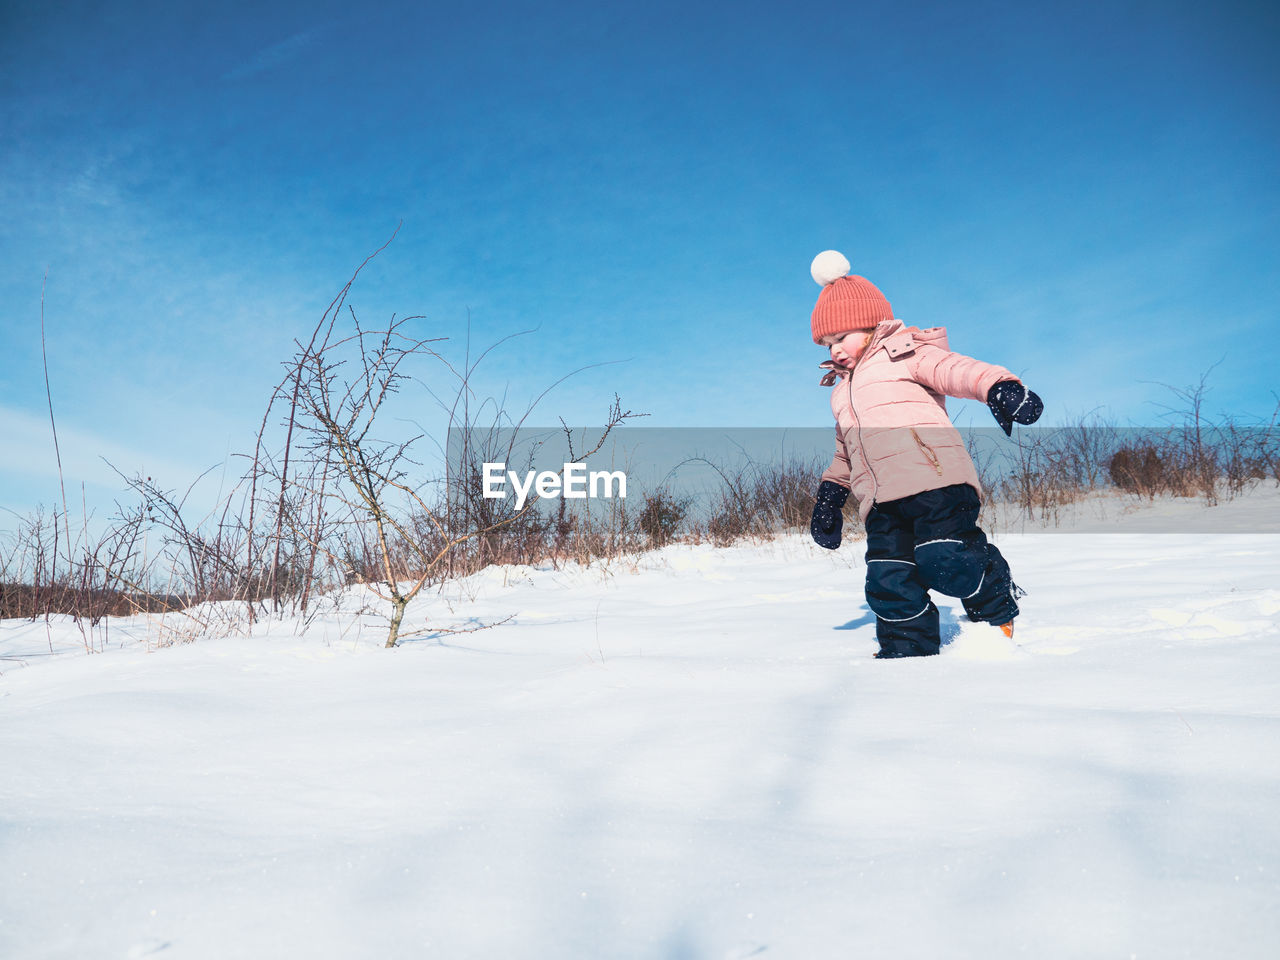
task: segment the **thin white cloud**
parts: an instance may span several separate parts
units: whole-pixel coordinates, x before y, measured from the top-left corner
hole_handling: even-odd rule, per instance
[[[223,74],[221,79],[225,81],[237,81],[261,73],[287,62],[300,55],[314,40],[320,31],[318,27],[295,34],[263,49],[247,61]]]
[[[138,474],[154,478],[163,489],[185,489],[209,464],[197,467],[177,460],[155,450],[145,450],[111,441],[61,420],[58,425],[58,446],[61,454],[62,472],[70,497],[72,489],[78,492],[81,483],[103,490],[124,490],[126,486],[111,466],[127,476]],[[15,480],[47,483],[49,503],[60,497],[58,463],[48,416],[0,405],[0,439],[5,451],[4,461],[0,465],[0,489],[16,486]]]

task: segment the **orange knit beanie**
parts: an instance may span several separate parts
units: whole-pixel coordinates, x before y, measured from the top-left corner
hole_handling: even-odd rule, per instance
[[[811,316],[811,329],[814,342],[819,344],[824,336],[857,330],[874,328],[881,320],[892,319],[893,313],[890,304],[878,288],[864,277],[849,274],[850,262],[838,251],[828,250],[817,255],[811,263],[811,274],[816,282],[823,287]]]

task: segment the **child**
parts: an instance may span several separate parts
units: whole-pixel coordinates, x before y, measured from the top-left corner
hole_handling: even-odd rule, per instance
[[[940,650],[939,614],[927,590],[961,598],[968,619],[996,624],[1011,638],[1019,610],[1007,562],[976,525],[982,494],[976,470],[945,409],[945,395],[986,401],[1008,436],[1013,422],[1034,423],[1044,406],[1009,370],[949,351],[944,327],[921,330],[896,320],[884,295],[866,278],[849,274],[849,260],[834,250],[816,256],[810,270],[822,289],[811,317],[813,341],[831,349],[822,383],[831,387],[831,407],[837,421],[835,457],[821,479],[810,527],[817,544],[832,550],[839,546],[844,502],[852,489],[867,532],[866,602],[876,616],[879,658],[933,655]]]

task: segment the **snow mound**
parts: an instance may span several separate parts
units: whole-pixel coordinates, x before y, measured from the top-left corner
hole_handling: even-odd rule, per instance
[[[960,625],[958,632],[953,635],[948,643],[945,637],[941,653],[945,656],[961,659],[994,661],[999,660],[1013,660],[1028,656],[1027,652],[1015,642],[1006,637],[999,628],[989,624],[967,622]]]

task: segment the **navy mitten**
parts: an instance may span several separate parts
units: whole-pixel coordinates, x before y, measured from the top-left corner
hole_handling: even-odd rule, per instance
[[[995,384],[988,393],[987,404],[997,422],[1007,436],[1011,436],[1013,422],[1028,425],[1037,421],[1043,412],[1043,403],[1040,397],[1018,381],[1006,380]]]
[[[840,545],[843,522],[842,509],[848,497],[849,489],[832,481],[825,480],[820,483],[810,525],[811,536],[818,545],[828,549],[835,549]]]

